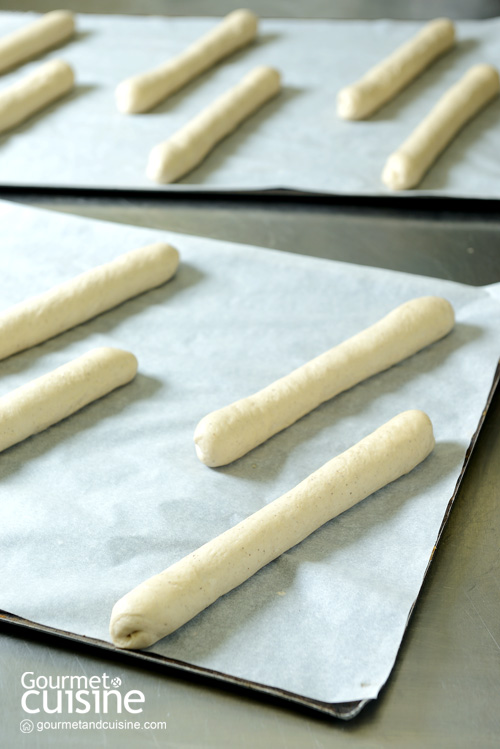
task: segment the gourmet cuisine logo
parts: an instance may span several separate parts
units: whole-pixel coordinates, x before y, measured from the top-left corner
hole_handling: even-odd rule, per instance
[[[106,673],[89,677],[73,675],[53,676],[37,675],[29,671],[22,674],[21,683],[24,690],[21,701],[22,709],[29,714],[45,713],[50,714],[72,713],[81,714],[92,713],[96,714],[121,713],[137,714],[144,712],[141,706],[145,701],[144,693],[136,689],[126,691],[120,689],[122,682],[119,677],[110,678]]]

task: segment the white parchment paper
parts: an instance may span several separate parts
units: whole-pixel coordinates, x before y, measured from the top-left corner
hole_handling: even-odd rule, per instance
[[[22,125],[0,137],[0,185],[52,187],[221,190],[283,188],[326,193],[381,195],[390,193],[379,180],[386,158],[395,150],[438,100],[474,63],[487,62],[500,67],[500,19],[457,22],[457,48],[442,57],[400,95],[366,122],[343,122],[336,117],[336,94],[340,88],[352,82],[421,28],[421,22],[372,21],[262,20],[258,41],[207,72],[148,114],[128,116],[117,113],[113,90],[122,79],[155,66],[174,55],[215,25],[218,19],[99,16],[79,14],[78,35],[73,41],[0,78],[2,88],[24,76],[47,58],[62,57],[75,67],[77,82],[76,91]],[[205,161],[175,186],[156,186],[144,176],[150,148],[167,138],[256,65],[274,65],[282,71],[284,91],[215,148]],[[495,101],[461,132],[413,193],[482,198],[500,198],[500,100]],[[0,22],[2,35],[35,18],[35,14],[1,13]]]
[[[0,203],[0,297],[5,307],[132,248],[165,238],[180,250],[182,262],[176,279],[33,349],[0,362],[0,395],[99,345],[129,348],[140,360],[137,380],[0,455],[0,608],[33,621],[78,634],[107,640],[111,606],[126,592],[296,485],[299,481],[401,411],[411,408],[425,409],[434,423],[437,447],[420,467],[329,523],[153,648],[153,652],[330,703],[375,697],[390,673],[412,604],[416,598],[447,506],[489,391],[499,355],[500,300],[497,287],[475,288],[448,282],[195,237],[116,225]],[[230,466],[212,471],[196,459],[192,438],[195,425],[207,412],[251,393],[370,324],[407,299],[424,294],[443,294],[454,304],[458,324],[449,336],[399,365],[342,394]]]

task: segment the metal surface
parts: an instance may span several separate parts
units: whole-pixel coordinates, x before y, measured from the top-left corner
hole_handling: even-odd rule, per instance
[[[330,201],[321,202],[275,199],[230,200],[203,198],[197,200],[171,196],[167,199],[83,198],[59,197],[22,193],[12,194],[0,191],[0,197],[10,198],[41,208],[47,208],[92,218],[199,235],[212,238],[251,244],[297,253],[448,279],[474,285],[482,285],[500,281],[500,258],[498,250],[498,238],[500,234],[500,212],[484,213],[442,210],[440,201],[434,202],[435,210],[417,210],[419,201],[413,203],[413,209],[358,207],[345,203],[340,206]],[[472,204],[481,207],[481,200]]]
[[[500,682],[499,512],[500,398],[496,393],[429,572],[423,586],[393,672],[380,697],[349,724],[325,718],[231,688],[222,689],[202,681],[132,665],[82,646],[1,624],[0,629],[0,681],[2,746],[10,747],[138,747],[161,746],[196,749],[272,747],[278,749],[345,747],[367,749],[382,747],[497,747],[500,743],[500,712],[497,707]],[[4,193],[1,197],[84,216],[244,242],[280,249],[478,284],[500,281],[500,218],[497,212],[483,212],[485,205],[466,206],[415,202],[403,209],[284,199],[252,200],[164,198],[146,201],[139,198],[86,198]],[[108,674],[122,679],[124,687],[142,690],[146,699],[140,721],[164,721],[165,727],[150,730],[37,730],[36,720],[73,720],[66,710],[60,715],[29,716],[36,723],[32,734],[22,735],[19,722],[27,716],[21,707],[21,675],[27,671],[48,676]],[[417,3],[411,12],[407,3],[337,3],[315,2],[307,5],[279,2],[266,3],[266,15],[369,16],[429,17],[439,14],[479,17],[500,12],[499,3],[449,3]],[[233,3],[167,2],[114,2],[85,3],[87,12],[198,13],[220,15],[233,7]],[[52,3],[32,2],[0,3],[0,9],[52,10]],[[77,716],[89,719],[125,717],[111,712],[106,716]],[[65,7],[84,8],[80,2],[68,2]],[[259,2],[248,5],[259,10]]]
[[[263,17],[327,18],[338,19],[358,18],[371,19],[383,17],[416,20],[445,16],[456,19],[463,18],[485,18],[500,15],[500,6],[498,0],[425,0],[413,3],[408,0],[375,0],[371,2],[363,0],[310,0],[301,3],[295,0],[250,0],[242,4]],[[233,0],[140,0],[71,0],[67,0],[63,5],[67,9],[90,13],[117,13],[137,15],[208,16],[222,16],[240,6]],[[45,12],[60,7],[50,0],[1,0],[0,10],[31,11]]]

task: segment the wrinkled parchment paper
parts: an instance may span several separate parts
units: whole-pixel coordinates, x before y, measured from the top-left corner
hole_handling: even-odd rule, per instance
[[[485,405],[499,355],[500,300],[497,286],[478,288],[433,279],[183,235],[116,225],[0,203],[0,295],[4,308],[136,246],[167,239],[179,249],[182,261],[176,279],[45,343],[0,362],[0,395],[99,345],[129,348],[140,360],[136,380],[53,427],[0,454],[0,608],[38,623],[109,642],[108,623],[113,603],[126,592],[296,485],[299,481],[401,411],[419,407],[431,415],[437,441],[435,451],[421,466],[329,523],[153,648],[155,653],[330,703],[375,697],[389,674],[469,444]],[[208,412],[251,393],[370,324],[407,299],[424,294],[442,294],[454,304],[458,322],[452,334],[404,362],[332,400],[230,466],[213,471],[196,460],[192,437],[195,425]]]
[[[148,114],[129,116],[119,114],[114,101],[114,88],[123,79],[160,64],[216,25],[218,19],[105,16],[78,14],[76,39],[0,78],[1,89],[24,76],[47,58],[61,57],[75,67],[77,83],[75,91],[19,127],[0,136],[0,184],[20,186],[164,190],[169,189],[236,190],[283,188],[322,193],[377,195],[390,194],[379,178],[388,155],[397,148],[438,100],[474,63],[487,62],[500,67],[500,19],[457,22],[458,46],[433,64],[420,78],[366,122],[343,122],[336,117],[336,94],[419,30],[423,23],[394,21],[261,20],[258,42],[238,52],[182,89]],[[283,74],[283,92],[223,141],[201,165],[174,186],[158,187],[144,176],[150,148],[166,139],[256,65],[275,65]],[[500,198],[500,100],[495,101],[462,131],[413,193],[482,198]],[[2,35],[35,18],[35,14],[1,13]]]

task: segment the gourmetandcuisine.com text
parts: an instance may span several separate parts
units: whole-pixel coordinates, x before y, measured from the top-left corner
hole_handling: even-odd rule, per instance
[[[147,721],[143,723],[137,721],[123,720],[118,720],[108,721],[100,719],[96,721],[85,721],[81,719],[77,721],[37,721],[35,724],[28,720],[21,721],[21,733],[30,733],[35,730],[39,732],[45,731],[56,730],[115,730],[119,731],[126,730],[150,730],[167,729],[167,721]]]

